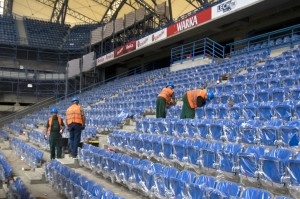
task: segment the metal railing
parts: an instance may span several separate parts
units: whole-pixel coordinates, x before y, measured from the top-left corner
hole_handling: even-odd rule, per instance
[[[212,59],[213,60],[217,58],[224,58],[224,47],[216,42],[208,38],[204,38],[204,39],[199,40],[179,46],[171,49],[171,63],[177,62],[181,62],[184,60],[190,59],[194,59],[200,57],[208,57]]]

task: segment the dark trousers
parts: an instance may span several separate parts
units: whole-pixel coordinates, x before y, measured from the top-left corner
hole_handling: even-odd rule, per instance
[[[158,97],[156,103],[156,118],[166,118],[166,113],[167,115],[166,108],[166,100],[162,97]]]
[[[51,159],[55,159],[55,157],[60,158],[62,158],[62,137],[60,133],[51,133],[49,137],[50,151],[50,153]]]
[[[70,134],[70,142],[71,156],[73,157],[77,157],[77,154],[78,148],[80,144],[81,137],[81,133],[82,125],[80,124],[73,123],[68,126]]]
[[[191,108],[188,101],[187,96],[187,94],[184,94],[183,97],[183,104],[181,113],[180,118],[181,119],[194,119],[195,117],[195,109]]]

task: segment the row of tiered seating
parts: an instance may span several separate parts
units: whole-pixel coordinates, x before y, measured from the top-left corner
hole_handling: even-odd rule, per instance
[[[24,18],[24,23],[27,34],[27,37],[29,45],[33,47],[51,49],[58,49],[61,45],[63,41],[63,38],[67,35],[69,27],[69,25],[66,25],[58,23],[47,22],[45,21],[32,19],[28,18]]]
[[[81,198],[100,199],[98,198],[107,199],[122,199],[122,197],[117,196],[112,192],[103,188],[102,186],[90,180],[86,177],[78,173],[66,166],[62,164],[55,160],[52,160],[48,165],[47,163],[45,174],[46,172],[46,177],[50,182],[52,186],[62,194],[70,198]]]
[[[10,198],[27,199],[35,199],[35,198],[28,190],[24,183],[21,179],[17,177],[9,186],[9,191],[7,193],[7,197],[10,199]]]
[[[144,160],[126,155],[127,154],[116,153],[88,145],[84,145],[82,149],[79,149],[79,157],[80,164],[114,181],[121,183],[131,189],[135,189],[141,191],[148,196],[151,197],[155,196],[159,198],[165,197],[172,198],[197,198],[201,199],[206,198],[238,198],[249,199],[254,197],[261,198],[273,198],[273,196],[270,192],[259,189],[251,188],[246,188],[233,182],[218,179],[214,177],[205,175],[198,175],[194,172],[183,170],[181,171],[171,166],[165,166],[159,163],[154,163],[148,160]],[[283,197],[275,197],[279,199]]]
[[[87,46],[90,42],[91,31],[99,27],[99,24],[86,24],[82,25],[76,25],[70,29],[69,33],[66,38],[66,39],[63,44],[62,48],[65,49],[74,49],[76,50]]]
[[[147,135],[159,135],[179,137],[183,138],[185,137],[193,139],[198,139],[212,141],[222,141],[245,144],[258,144],[266,146],[278,146],[285,147],[298,146],[300,138],[300,131],[299,127],[300,123],[298,120],[289,122],[284,124],[281,120],[270,120],[263,123],[261,120],[247,120],[249,121],[242,120],[232,121],[232,120],[194,119],[181,120],[176,118],[172,119],[168,118],[164,119],[153,119],[152,118],[139,120],[136,127],[137,131]]]
[[[3,183],[7,183],[9,189],[7,194],[8,198],[23,198],[34,199],[34,197],[28,191],[26,187],[20,178],[13,179],[13,169],[9,162],[7,160],[1,152],[0,154],[0,181]]]
[[[252,42],[243,48],[241,49],[235,50],[230,53],[231,56],[236,56],[241,54],[245,54],[251,52],[262,50],[262,49],[278,47],[291,44],[293,45],[299,43],[300,41],[300,33],[298,29],[297,31],[291,32],[291,34],[280,36],[273,37],[273,35],[270,35],[270,38],[262,38],[261,41],[258,42],[256,41],[252,43]]]
[[[18,38],[16,24],[15,20],[11,17],[7,17],[7,16],[0,15],[0,43],[3,44],[13,45],[18,44],[19,40]]]
[[[43,152],[20,140],[15,137],[13,137],[10,141],[9,139],[10,145],[10,146],[15,153],[19,156],[29,165],[33,168],[40,167],[42,163],[43,153]]]

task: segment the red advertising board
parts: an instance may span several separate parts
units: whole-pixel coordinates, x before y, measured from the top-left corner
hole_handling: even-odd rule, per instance
[[[130,51],[136,50],[136,41],[133,41],[126,43],[125,48],[125,53],[132,52]]]
[[[118,57],[124,54],[125,52],[125,47],[123,46],[119,46],[121,47],[117,47],[114,51],[114,57]]]
[[[209,8],[196,14],[180,21],[179,21],[176,23],[167,27],[167,37],[169,37],[182,31],[198,25],[203,23],[211,19],[211,8]]]
[[[129,52],[136,50],[136,41],[131,41],[122,46],[118,47],[114,50],[114,57],[118,57],[123,55]]]

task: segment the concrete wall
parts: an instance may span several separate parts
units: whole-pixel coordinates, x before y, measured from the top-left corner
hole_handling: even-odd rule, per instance
[[[202,58],[202,57],[200,58],[191,59],[178,63],[180,62],[176,63],[175,63],[171,65],[170,69],[172,72],[185,69],[194,67],[204,65],[211,64],[212,62],[212,60],[208,58]]]

